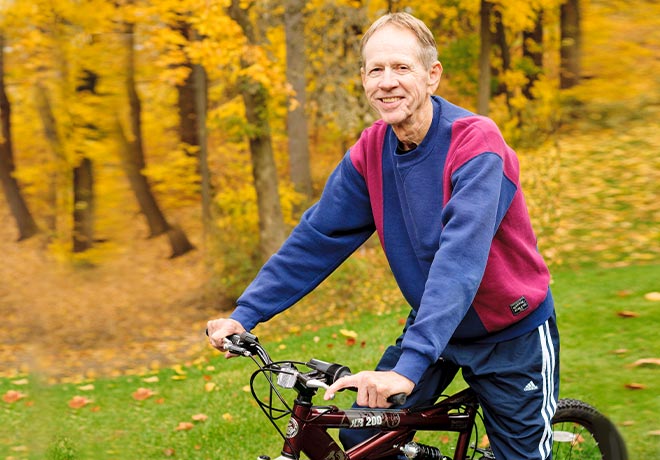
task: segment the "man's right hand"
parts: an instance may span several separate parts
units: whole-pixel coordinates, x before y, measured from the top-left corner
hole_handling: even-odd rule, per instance
[[[240,334],[246,331],[244,327],[236,320],[225,318],[220,318],[218,319],[208,321],[207,326],[207,333],[209,337],[209,340],[212,346],[217,349],[223,351],[224,339],[228,336],[234,334]],[[230,358],[237,355],[227,352],[225,355],[226,358]]]

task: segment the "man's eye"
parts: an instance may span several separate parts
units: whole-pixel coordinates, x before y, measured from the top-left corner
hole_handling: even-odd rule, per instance
[[[383,72],[383,69],[381,68],[374,68],[369,71],[369,76],[374,77],[380,76]]]
[[[410,72],[410,67],[406,65],[400,65],[396,67],[396,71],[399,73],[407,73],[409,70]]]

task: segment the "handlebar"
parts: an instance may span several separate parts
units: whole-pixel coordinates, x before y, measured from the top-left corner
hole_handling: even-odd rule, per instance
[[[240,356],[249,357],[259,356],[264,366],[277,371],[278,375],[277,383],[284,388],[293,388],[298,384],[308,389],[328,388],[332,384],[341,378],[352,375],[349,367],[336,363],[330,363],[316,359],[312,359],[303,364],[313,371],[302,373],[291,363],[274,363],[256,336],[248,332],[230,335],[224,339],[223,350]],[[389,396],[387,401],[395,405],[403,405],[408,397],[404,392]],[[357,391],[356,387],[349,387],[348,390]]]

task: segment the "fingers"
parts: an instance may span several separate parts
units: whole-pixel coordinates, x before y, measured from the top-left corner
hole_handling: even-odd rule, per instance
[[[363,371],[353,375],[341,378],[328,388],[324,396],[325,400],[332,399],[337,391],[350,387],[357,388],[357,395],[356,400],[357,404],[364,407],[377,408],[387,408],[393,405],[387,400],[391,395],[401,393],[408,395],[411,393],[414,387],[414,383],[405,377],[392,371]]]
[[[232,319],[219,318],[221,319],[217,319],[208,321],[207,326],[207,332],[209,337],[209,341],[212,346],[220,350],[223,350],[224,338],[230,335],[245,332],[245,328],[238,322]]]
[[[336,392],[343,389],[353,387],[358,387],[358,377],[359,373],[354,375],[348,376],[340,378],[327,389],[324,395],[324,400],[330,400],[334,398]]]
[[[337,391],[348,388],[357,388],[357,394],[356,401],[358,405],[373,408],[387,408],[392,405],[386,400],[389,395],[387,387],[379,385],[378,379],[374,379],[373,372],[360,372],[360,373],[345,377],[338,380],[327,389],[324,395],[324,400],[329,400],[333,399]]]

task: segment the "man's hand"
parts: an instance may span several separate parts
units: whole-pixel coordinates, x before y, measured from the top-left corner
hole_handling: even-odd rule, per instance
[[[214,320],[208,321],[207,326],[207,331],[211,345],[219,350],[223,351],[224,339],[228,336],[234,334],[240,334],[245,331],[245,328],[238,322],[232,319],[221,318]],[[226,358],[230,358],[237,355],[227,352],[225,355]]]
[[[345,388],[354,387],[358,389],[356,401],[358,405],[373,408],[387,408],[392,405],[386,399],[394,394],[403,393],[409,395],[412,391],[415,385],[411,380],[393,371],[364,371],[353,375],[341,378],[327,389],[323,399],[327,400],[332,399],[337,391]]]

